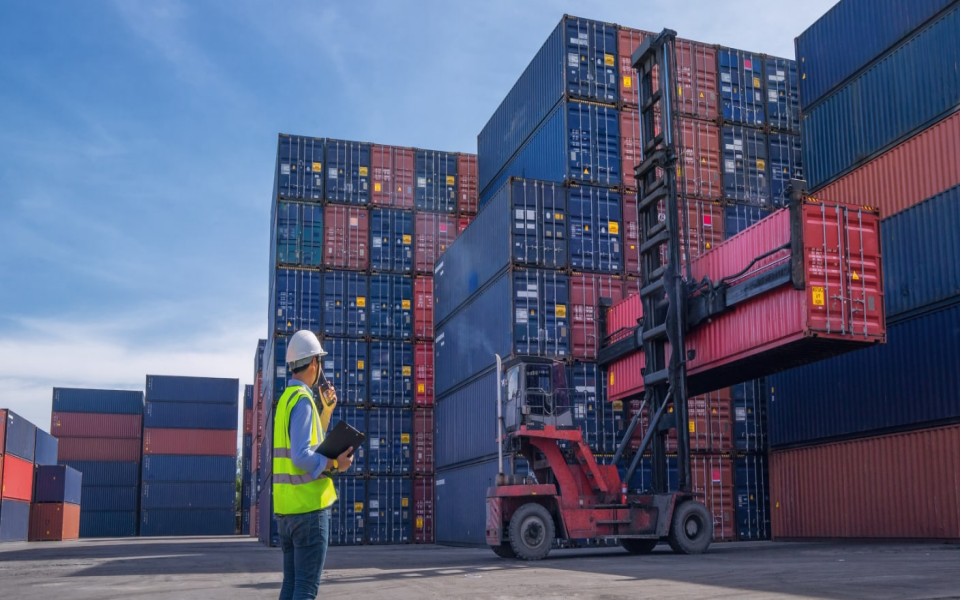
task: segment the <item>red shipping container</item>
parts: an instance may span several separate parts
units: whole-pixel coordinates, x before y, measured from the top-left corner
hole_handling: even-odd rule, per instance
[[[250,537],[257,538],[259,531],[259,505],[260,504],[256,503],[251,506],[250,511]]]
[[[419,273],[432,274],[436,260],[443,254],[456,237],[457,222],[455,217],[432,213],[416,213],[415,218],[415,271]]]
[[[619,85],[621,102],[636,107],[638,103],[638,90],[637,73],[631,62],[632,54],[641,44],[649,33],[634,29],[619,27],[617,33],[617,50],[619,58],[618,66],[619,70]],[[625,179],[628,173],[633,173],[633,165],[629,171],[624,171]]]
[[[4,464],[0,489],[0,498],[20,500],[29,502],[33,500],[34,463],[6,453],[2,458]]]
[[[51,434],[57,438],[66,437],[115,438],[140,439],[141,435],[142,419],[141,415],[131,414],[109,414],[93,413],[53,412],[51,416]]]
[[[245,434],[252,434],[253,428],[253,413],[252,409],[245,409],[244,414],[243,425]]]
[[[631,189],[636,189],[635,168],[639,163],[641,155],[639,121],[639,114],[637,109],[624,107],[619,113],[620,138],[623,181],[624,186]]]
[[[570,299],[571,323],[570,330],[571,352],[574,359],[592,360],[596,358],[599,344],[599,299],[604,297],[618,303],[624,296],[625,281],[615,276],[595,274],[575,274],[570,277]]]
[[[457,235],[461,234],[465,231],[472,221],[475,215],[463,215],[458,218]]]
[[[770,487],[772,538],[779,539],[822,538],[900,538],[957,540],[959,528],[959,425],[955,425],[787,450],[773,450],[770,455]]]
[[[5,441],[7,422],[7,409],[0,409],[0,455],[2,455],[5,450]]]
[[[234,430],[173,429],[158,428],[148,428],[144,430],[143,451],[145,455],[161,455],[166,454],[181,455],[237,456],[237,436]]]
[[[415,406],[432,407],[434,403],[434,353],[433,342],[417,342],[415,346],[414,366],[415,370],[415,387],[414,402]]]
[[[608,400],[613,401],[618,401],[640,394],[644,390],[642,374],[645,365],[644,352],[635,352],[611,363],[608,368]],[[609,310],[607,316],[607,336],[612,341],[617,341],[631,334],[642,316],[642,307],[639,294],[633,293],[620,302],[613,305]]]
[[[362,208],[337,205],[327,205],[324,210],[324,264],[328,267],[364,270],[369,267],[369,255],[368,251],[369,237],[369,214],[367,208]]]
[[[735,506],[733,470],[733,460],[729,456],[713,455],[691,455],[691,465],[692,491],[696,498],[705,504],[714,519],[714,534],[713,539],[717,541],[734,540],[736,536]]]
[[[104,461],[139,461],[141,457],[141,440],[137,438],[92,438],[62,437],[58,440],[58,462],[83,460]]]
[[[433,281],[431,276],[418,276],[414,278],[413,288],[414,294],[414,335],[415,339],[433,339]]]
[[[413,451],[413,471],[415,475],[432,475],[434,471],[434,418],[433,408],[419,408],[414,410],[413,415],[414,446]]]
[[[676,57],[678,89],[678,109],[680,114],[706,120],[715,120],[719,114],[716,48],[709,45],[679,38],[676,42]]]
[[[722,204],[690,198],[686,200],[688,208],[688,256],[697,258],[724,240],[723,209]],[[627,191],[623,196],[623,209],[625,229],[624,255],[625,271],[627,275],[635,276],[640,274],[638,249],[639,239],[636,191]]]
[[[624,227],[624,246],[623,257],[625,274],[629,276],[636,276],[640,274],[638,217],[637,208],[637,197],[635,191],[625,190],[622,196],[622,211]]]
[[[476,155],[470,154],[458,154],[457,189],[458,196],[457,205],[458,212],[463,215],[474,215],[478,212],[477,167],[477,159]]]
[[[433,477],[419,478],[413,479],[414,518],[413,537],[415,543],[434,543],[434,489],[435,483]]]
[[[30,521],[28,537],[29,541],[52,541],[75,540],[79,538],[80,515],[80,506],[75,504],[55,503],[32,504],[30,511]]]
[[[720,454],[733,451],[732,421],[732,401],[729,386],[715,391],[688,398],[688,429],[690,449],[697,452]],[[649,427],[649,409],[645,407],[641,422],[641,427],[637,429],[632,437],[632,447],[636,450],[639,446],[644,433]],[[677,453],[677,443],[676,430],[670,429],[666,441],[666,452]],[[641,404],[638,399],[630,402],[630,416],[635,415]],[[673,413],[673,406],[668,406],[667,413]]]
[[[902,143],[818,191],[817,196],[826,201],[879,207],[882,218],[888,218],[952,187],[959,185],[959,171],[961,139],[959,113],[955,113]]]
[[[414,149],[373,144],[371,148],[372,194],[372,205],[400,208],[414,208],[414,174],[415,168]]]

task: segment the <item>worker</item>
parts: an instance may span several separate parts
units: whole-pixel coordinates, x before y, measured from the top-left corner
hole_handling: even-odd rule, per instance
[[[280,593],[280,600],[314,599],[317,595],[329,541],[331,508],[337,498],[333,476],[349,469],[353,462],[352,449],[346,451],[335,459],[329,459],[316,452],[330,423],[332,413],[337,403],[336,392],[329,386],[320,391],[320,403],[315,401],[312,389],[319,383],[322,373],[321,357],[327,355],[314,333],[303,330],[295,333],[288,342],[286,363],[291,375],[287,385],[276,406],[274,420],[273,465],[273,499],[283,557],[283,581]]]

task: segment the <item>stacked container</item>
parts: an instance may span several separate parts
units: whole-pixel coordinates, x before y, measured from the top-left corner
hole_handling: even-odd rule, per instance
[[[243,429],[241,440],[241,483],[240,502],[241,524],[240,533],[245,536],[250,534],[251,505],[253,474],[252,454],[253,450],[253,425],[254,385],[244,385],[244,396]]]
[[[8,409],[0,409],[0,447],[3,451],[0,455],[0,541],[27,541],[30,519],[30,508],[34,495],[34,463],[36,455],[36,436],[37,430],[36,426]]]
[[[137,391],[53,388],[51,432],[58,440],[58,463],[82,472],[82,483],[79,537],[117,537],[136,536],[138,532],[138,505],[142,436],[143,392]]]
[[[35,473],[35,493],[30,515],[29,540],[34,541],[57,541],[78,539],[80,531],[80,519],[82,491],[82,473],[68,466],[51,464],[37,465]]]
[[[147,536],[193,535],[229,535],[237,532],[236,508],[238,381],[234,379],[147,375],[144,414],[142,480],[140,490],[140,534]]]
[[[432,373],[432,280],[435,261],[477,212],[477,159],[470,155],[348,141],[280,135],[273,207],[270,290],[270,332],[260,369],[263,379],[262,407],[255,411],[252,467],[257,462],[258,513],[264,518],[255,528],[262,540],[272,543],[270,499],[270,461],[273,407],[290,379],[285,366],[286,342],[295,331],[305,328],[318,334],[328,354],[323,361],[324,376],[336,387],[339,403],[332,420],[344,420],[368,434],[364,446],[357,451],[353,469],[337,478],[339,501],[334,505],[331,539],[334,544],[432,542],[432,495],[420,480],[431,477],[433,467],[422,446],[416,459],[413,441],[433,432],[415,433],[415,426],[431,426],[432,384],[427,374]],[[319,260],[305,260],[307,238],[320,249]]]
[[[888,332],[887,344],[793,370],[769,378],[770,412],[772,535],[778,538],[957,538],[958,501],[958,271],[959,222],[958,3],[946,0],[905,3],[888,0],[876,3],[842,0],[795,40],[801,75],[802,136],[809,186],[823,199],[879,207],[883,219],[881,233]]]
[[[259,538],[260,531],[259,502],[261,492],[262,472],[263,468],[260,459],[260,453],[263,441],[266,414],[264,410],[263,361],[267,340],[259,339],[257,345],[254,358],[253,373],[253,382],[252,438],[250,470],[251,474],[250,499],[250,535]]]

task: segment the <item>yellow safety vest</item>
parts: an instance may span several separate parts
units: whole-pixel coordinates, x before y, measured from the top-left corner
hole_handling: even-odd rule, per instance
[[[293,463],[289,428],[291,411],[300,399],[306,397],[311,404],[312,412],[312,423],[310,435],[310,448],[315,449],[322,442],[324,437],[316,404],[305,386],[293,385],[286,388],[275,409],[273,443],[273,473],[272,482],[274,513],[281,515],[301,514],[323,509],[332,505],[337,499],[336,489],[332,480],[326,476],[312,480],[312,475],[297,468]]]

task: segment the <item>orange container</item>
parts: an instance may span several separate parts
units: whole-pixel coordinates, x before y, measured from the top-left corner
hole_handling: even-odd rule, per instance
[[[41,503],[31,505],[29,533],[28,537],[29,541],[51,541],[74,540],[79,539],[80,511],[80,506],[75,504],[57,503]]]

